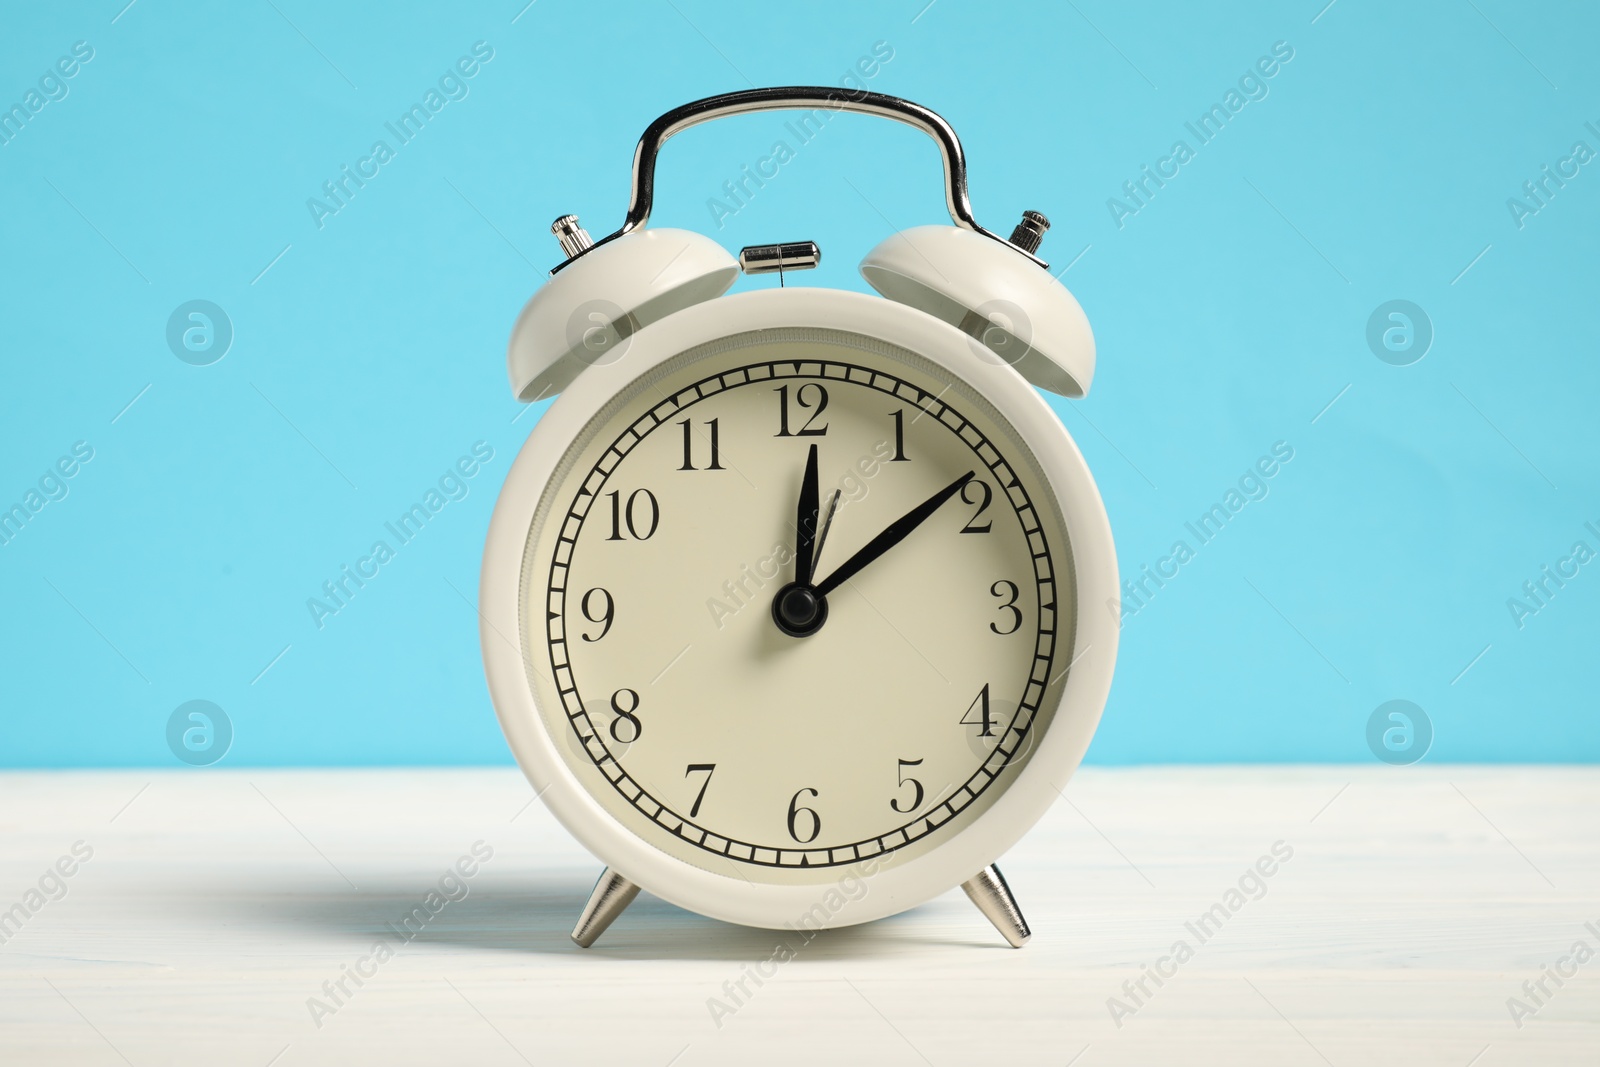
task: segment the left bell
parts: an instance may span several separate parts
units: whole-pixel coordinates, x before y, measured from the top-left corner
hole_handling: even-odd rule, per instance
[[[607,364],[621,358],[627,338],[647,325],[684,308],[722,295],[735,281],[741,268],[731,255],[712,239],[691,231],[670,228],[638,229],[592,247],[572,216],[563,216],[553,228],[571,259],[526,303],[512,331],[507,358],[511,388],[519,401],[532,402],[563,391],[587,366]]]

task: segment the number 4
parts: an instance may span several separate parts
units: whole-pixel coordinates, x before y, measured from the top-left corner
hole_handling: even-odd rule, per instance
[[[986,683],[959,722],[966,725],[982,725],[978,736],[985,737],[993,736],[990,703],[990,685]],[[970,717],[975,709],[981,713],[981,720],[975,720]]]

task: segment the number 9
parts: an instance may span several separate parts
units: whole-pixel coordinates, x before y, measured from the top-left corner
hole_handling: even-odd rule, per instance
[[[580,609],[585,619],[592,623],[603,624],[599,633],[592,635],[586,633],[581,636],[585,642],[596,642],[605,637],[612,625],[614,616],[614,601],[610,593],[602,587],[595,587],[585,593],[580,602]],[[590,602],[597,594],[603,601],[603,608],[600,614],[596,616]]]

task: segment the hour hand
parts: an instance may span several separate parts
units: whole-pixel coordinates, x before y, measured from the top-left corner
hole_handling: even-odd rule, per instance
[[[796,521],[797,533],[795,584],[808,587],[812,582],[815,560],[815,543],[818,527],[819,500],[818,479],[818,450],[816,444],[811,444],[799,496]]]

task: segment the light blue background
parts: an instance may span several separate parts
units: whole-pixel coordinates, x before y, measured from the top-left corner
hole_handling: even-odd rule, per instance
[[[1090,758],[1101,762],[1367,760],[1366,718],[1384,700],[1415,700],[1434,720],[1433,760],[1596,760],[1600,564],[1590,564],[1519,631],[1506,601],[1600,522],[1595,236],[1600,232],[1600,162],[1589,164],[1519,230],[1505,202],[1600,124],[1594,7],[1481,0],[1199,5],[933,3],[787,5],[549,0],[448,4],[108,2],[7,6],[0,29],[0,104],[10,105],[79,39],[96,55],[0,154],[0,505],[10,506],[79,439],[95,456],[0,554],[0,765],[179,765],[165,745],[167,716],[188,699],[214,700],[233,718],[232,764],[509,763],[482,679],[473,604],[483,536],[499,482],[541,409],[517,417],[502,359],[512,318],[558,257],[548,221],[571,210],[598,234],[621,221],[633,143],[652,117],[688,99],[756,84],[835,83],[880,40],[894,51],[868,87],[935,107],[965,139],[979,219],[1005,232],[1024,207],[1053,219],[1045,250],[1096,326],[1101,363],[1088,401],[1052,401],[1098,474],[1126,574],[1155,561],[1277,440],[1292,444],[1295,459],[1125,627],[1116,683]],[[810,283],[863,290],[854,263],[891,229],[943,219],[936,154],[920,134],[866,118],[838,118],[719,232],[705,202],[784,132],[782,116],[743,118],[683,135],[663,153],[655,222],[710,231],[726,245],[814,237],[826,256]],[[496,457],[411,545],[319,632],[305,603],[480,439]],[[305,204],[480,39],[495,51],[468,87],[319,231]],[[1278,40],[1295,58],[1121,230],[1106,201],[1157,159]],[[1405,368],[1380,362],[1364,341],[1373,308],[1398,297],[1423,306],[1437,334],[1426,359]],[[236,333],[226,358],[204,368],[175,359],[163,337],[170,312],[192,298],[225,307]]]

